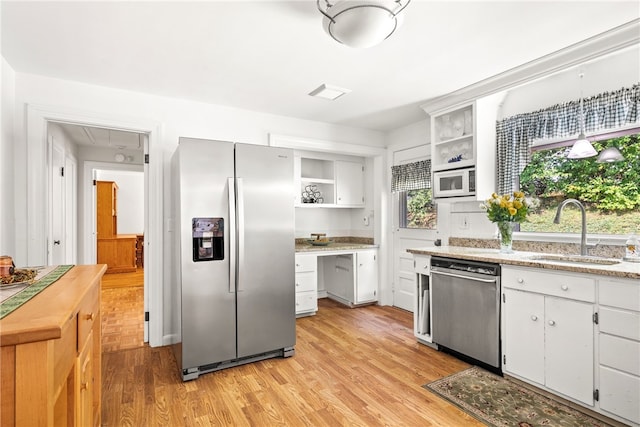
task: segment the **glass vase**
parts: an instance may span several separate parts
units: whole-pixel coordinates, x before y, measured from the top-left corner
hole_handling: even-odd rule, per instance
[[[512,248],[513,234],[515,227],[517,223],[505,221],[506,222],[497,222],[498,229],[500,234],[500,253],[512,253],[514,252]]]

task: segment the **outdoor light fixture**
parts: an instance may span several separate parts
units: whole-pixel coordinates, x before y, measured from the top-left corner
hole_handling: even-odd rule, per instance
[[[585,135],[585,125],[582,90],[582,80],[584,76],[584,73],[580,73],[581,84],[580,109],[580,133],[577,140],[576,140],[567,156],[570,159],[578,159],[591,157],[597,155],[597,152]]]
[[[409,4],[410,0],[368,0],[364,1],[340,0],[332,2],[328,0],[317,0],[318,10],[324,15],[323,22],[324,29],[333,39],[347,46],[355,48],[367,48],[379,44],[387,38],[400,26],[402,18],[400,12]]]

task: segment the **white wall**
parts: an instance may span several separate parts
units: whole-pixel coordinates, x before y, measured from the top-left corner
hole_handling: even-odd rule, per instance
[[[98,170],[96,176],[97,180],[104,181],[114,181],[118,186],[117,199],[117,228],[118,234],[144,234],[144,172],[104,170]]]
[[[26,129],[26,105],[43,106],[88,117],[99,117],[102,124],[110,116],[119,123],[153,122],[159,125],[159,134],[156,141],[159,158],[152,158],[150,162],[161,162],[163,174],[161,182],[151,182],[152,189],[163,196],[163,216],[165,224],[169,224],[172,200],[169,192],[171,181],[169,162],[172,153],[177,146],[178,137],[186,136],[267,145],[269,133],[274,133],[306,137],[321,140],[380,147],[384,147],[384,135],[380,132],[253,112],[220,106],[126,91],[21,73],[15,73],[15,156],[14,187],[16,212],[27,212],[27,155],[28,151]],[[163,239],[163,260],[152,260],[157,265],[162,264],[162,279],[150,284],[155,294],[162,296],[162,307],[148,307],[155,312],[162,311],[163,337],[170,337],[173,333],[169,324],[171,305],[168,289],[171,285],[172,267],[169,232],[165,229]],[[27,259],[28,240],[24,234],[15,237],[15,252],[17,258]],[[16,222],[15,229],[26,229],[28,224],[24,213]],[[44,213],[32,212],[40,216],[45,220]]]
[[[640,47],[636,46],[608,56],[602,59],[571,68],[531,83],[507,91],[498,120],[518,114],[531,112],[550,107],[556,104],[580,99],[581,89],[584,97],[592,96],[608,91],[614,91],[640,82]],[[579,75],[581,71],[584,75],[581,83]]]
[[[15,234],[16,226],[15,221],[14,188],[14,125],[15,103],[15,73],[11,66],[2,57],[1,66],[1,83],[0,89],[1,95],[0,116],[0,255],[6,255],[15,256]]]

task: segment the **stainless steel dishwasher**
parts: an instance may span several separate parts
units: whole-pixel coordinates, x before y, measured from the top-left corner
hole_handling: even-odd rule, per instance
[[[441,347],[475,360],[501,371],[500,354],[500,266],[496,264],[437,257],[431,257],[432,315],[433,341]]]

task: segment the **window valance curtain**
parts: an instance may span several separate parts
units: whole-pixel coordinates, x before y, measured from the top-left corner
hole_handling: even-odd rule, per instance
[[[513,192],[516,179],[530,161],[530,149],[534,140],[539,139],[570,137],[578,134],[580,130],[580,100],[556,105],[539,111],[509,117],[497,122],[496,127],[497,136],[498,184],[498,193],[503,194]],[[640,82],[629,88],[623,88],[614,92],[607,92],[584,99],[583,103],[585,126],[585,133],[591,133],[618,128],[626,125],[640,122]]]
[[[431,159],[419,161],[395,166],[392,166],[392,179],[391,188],[392,192],[404,191],[431,188]]]

